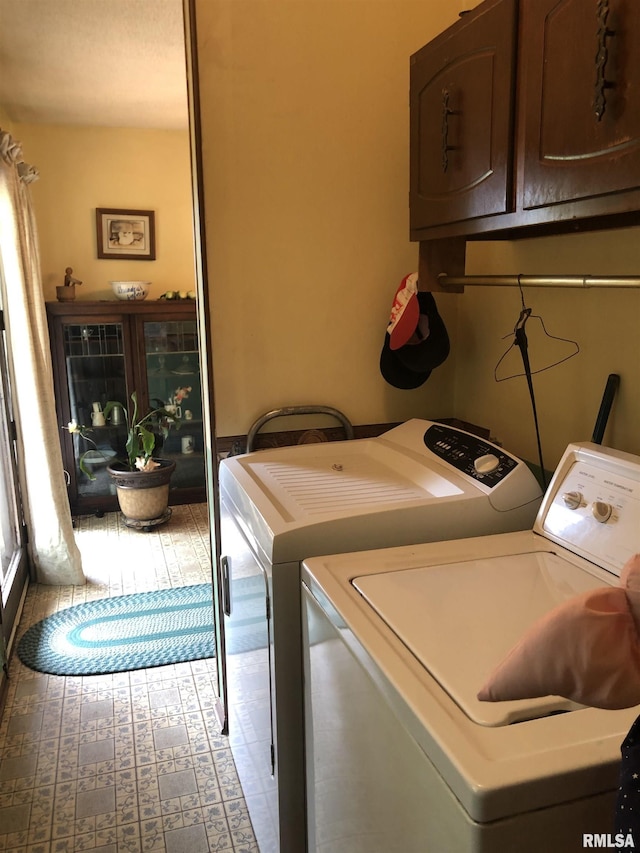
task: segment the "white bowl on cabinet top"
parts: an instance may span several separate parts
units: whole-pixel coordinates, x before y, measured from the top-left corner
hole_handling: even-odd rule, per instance
[[[147,281],[112,281],[110,282],[114,295],[121,300],[144,300],[148,294],[149,289],[151,282]]]

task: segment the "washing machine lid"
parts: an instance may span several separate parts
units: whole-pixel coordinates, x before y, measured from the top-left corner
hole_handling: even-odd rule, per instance
[[[316,555],[386,547],[414,542],[457,538],[529,528],[533,523],[541,496],[537,482],[525,464],[496,447],[500,464],[494,473],[470,475],[476,453],[485,452],[493,446],[455,428],[414,419],[376,438],[269,449],[223,460],[219,472],[221,495],[265,561],[279,563],[305,559]],[[425,444],[425,437],[435,430],[436,436],[432,450]]]
[[[404,449],[387,445],[375,438],[356,441],[325,443],[267,450],[238,457],[228,462],[246,474],[249,483],[254,484],[284,521],[292,523],[308,523],[317,518],[348,516],[379,508],[392,509],[398,505],[462,495],[464,486],[457,473],[435,469],[429,458],[414,459]]]
[[[491,703],[477,701],[476,694],[492,670],[538,618],[562,602],[583,592],[603,585],[602,574],[591,574],[571,561],[569,553],[559,549],[555,552],[538,551],[362,576],[352,579],[353,586],[471,721],[486,726],[499,726],[582,707],[559,697]]]

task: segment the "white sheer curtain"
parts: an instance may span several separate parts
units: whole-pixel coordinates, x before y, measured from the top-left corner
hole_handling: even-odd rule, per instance
[[[7,133],[0,129],[0,279],[2,304],[7,335],[13,406],[16,425],[21,495],[29,537],[29,554],[36,580],[41,583],[60,585],[85,583],[80,553],[74,538],[59,440],[60,427],[56,419],[49,340],[41,281],[37,233],[28,184],[39,177],[37,171],[23,162],[21,146]]]

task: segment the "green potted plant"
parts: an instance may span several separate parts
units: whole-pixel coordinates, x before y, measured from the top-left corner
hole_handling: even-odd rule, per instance
[[[176,406],[164,406],[152,409],[141,416],[138,407],[137,392],[131,394],[132,405],[128,409],[118,401],[109,401],[105,404],[103,412],[104,419],[114,421],[123,417],[126,428],[125,458],[107,464],[107,470],[115,485],[120,508],[126,525],[143,530],[148,530],[167,521],[172,514],[168,504],[170,479],[175,469],[175,461],[160,458],[153,456],[158,436],[167,437],[171,425],[181,426]],[[86,454],[100,452],[98,448],[84,452],[79,461],[79,467],[91,480],[96,478],[86,464]],[[85,428],[72,421],[67,428],[72,433],[76,433],[96,447],[95,443],[86,433]]]
[[[167,436],[171,423],[179,427],[180,419],[170,406],[155,408],[140,417],[136,391],[131,394],[132,405],[128,411],[117,401],[108,401],[104,408],[104,417],[108,420],[116,406],[123,410],[127,431],[126,460],[115,462],[108,465],[107,470],[115,484],[119,504],[126,524],[131,527],[147,530],[168,520],[172,514],[168,505],[170,480],[175,468],[175,461],[158,458],[153,455],[158,435]]]

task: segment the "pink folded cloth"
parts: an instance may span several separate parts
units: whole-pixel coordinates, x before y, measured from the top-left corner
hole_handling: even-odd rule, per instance
[[[502,701],[558,695],[588,706],[607,709],[622,709],[640,704],[640,553],[628,559],[622,570],[619,587],[603,587],[592,590],[567,601],[552,610],[534,624],[494,670],[477,695],[480,701]]]

